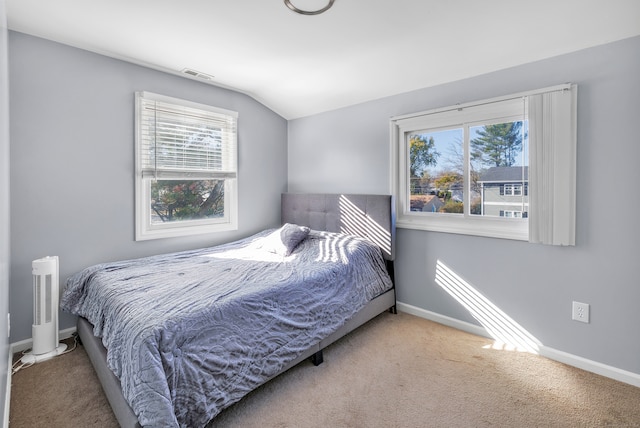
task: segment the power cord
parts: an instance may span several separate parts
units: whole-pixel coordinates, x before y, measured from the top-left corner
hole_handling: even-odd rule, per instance
[[[18,359],[12,366],[12,375],[13,375],[22,369],[27,368],[35,364],[35,361],[27,363],[22,363],[22,359]],[[73,351],[77,348],[78,340],[78,336],[77,332],[74,332],[71,337],[74,339],[72,346],[67,349],[63,352],[55,356],[59,356],[64,355]],[[22,351],[22,355],[29,353],[32,349]]]
[[[12,375],[14,375],[20,370],[31,366],[35,363],[31,362],[32,363],[22,363],[22,362],[21,359],[15,362],[12,367]],[[21,364],[18,366],[19,363],[21,363],[23,364]],[[23,352],[23,356],[24,354],[26,352]]]

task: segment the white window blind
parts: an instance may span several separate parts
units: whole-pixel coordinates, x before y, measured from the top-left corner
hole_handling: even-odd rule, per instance
[[[136,168],[135,172],[136,198],[136,240],[142,240],[182,236],[237,229],[238,220],[237,205],[238,196],[237,183],[238,178],[237,157],[237,112],[148,92],[135,92],[136,121]]]
[[[183,101],[178,104],[170,98],[147,92],[138,92],[136,98],[140,121],[139,134],[139,170],[143,178],[186,178],[201,179],[236,178],[237,173],[236,144],[237,113],[230,111]]]

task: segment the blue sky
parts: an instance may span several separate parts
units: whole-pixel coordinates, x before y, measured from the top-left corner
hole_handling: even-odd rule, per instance
[[[446,170],[450,170],[452,165],[456,164],[456,158],[460,159],[463,152],[462,148],[463,132],[463,128],[454,128],[456,129],[442,130],[423,133],[421,132],[415,133],[427,137],[434,137],[435,149],[440,155],[438,159],[438,164],[434,167],[429,168],[431,174],[437,173]],[[525,148],[523,146],[524,164],[528,166],[528,137],[525,140]],[[475,138],[482,126],[470,127],[471,139]],[[519,155],[515,165],[523,165],[523,157]],[[457,164],[461,164],[461,160],[457,160]],[[526,128],[529,122],[525,122]]]

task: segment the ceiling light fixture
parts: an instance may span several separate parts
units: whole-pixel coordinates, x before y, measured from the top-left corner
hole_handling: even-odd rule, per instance
[[[324,7],[320,9],[313,11],[309,11],[300,9],[293,5],[290,0],[284,0],[285,5],[290,9],[295,12],[304,15],[317,15],[322,13],[326,11],[331,8],[335,0],[329,0],[329,3]]]

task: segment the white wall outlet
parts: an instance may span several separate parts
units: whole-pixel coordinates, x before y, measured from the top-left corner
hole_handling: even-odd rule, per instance
[[[572,320],[581,321],[579,322],[589,323],[589,304],[574,301],[572,307]]]

